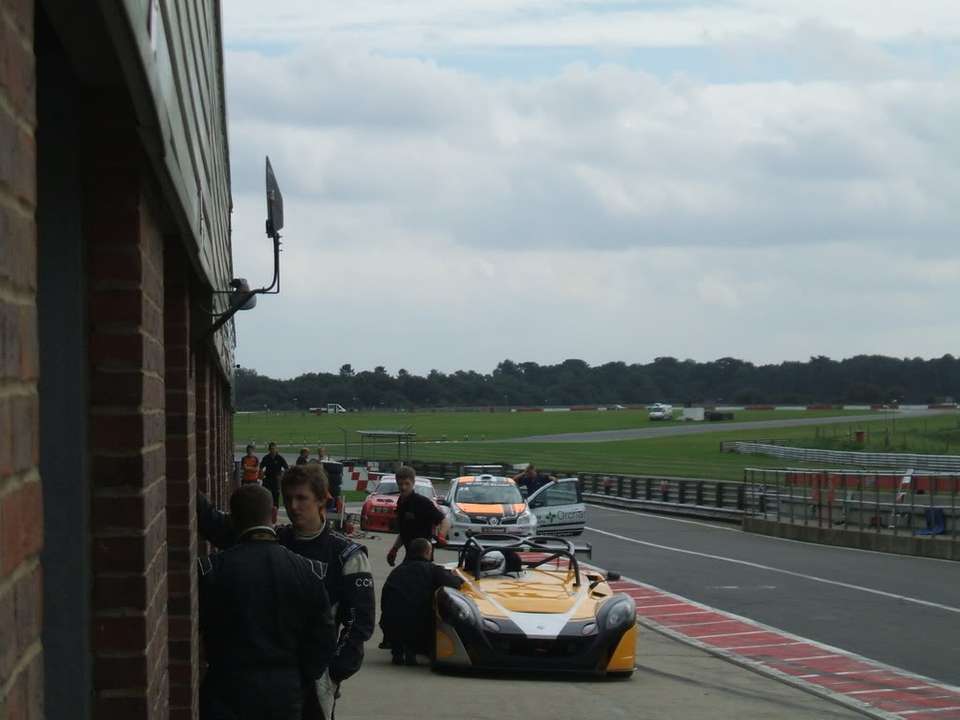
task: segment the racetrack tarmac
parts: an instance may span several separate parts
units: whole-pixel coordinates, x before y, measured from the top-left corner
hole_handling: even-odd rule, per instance
[[[774,718],[823,719],[863,717],[859,713],[641,627],[638,634],[637,669],[629,680],[609,680],[580,677],[451,674],[431,672],[424,657],[421,667],[392,667],[389,651],[377,649],[380,633],[368,642],[363,669],[344,684],[342,697],[336,709],[337,720],[384,717],[414,720],[437,716],[454,716],[461,720],[486,720],[497,717],[556,720],[560,718],[713,718],[737,720]],[[368,547],[376,585],[380,589],[390,569],[384,557],[395,536],[389,534],[371,535],[359,541]],[[437,560],[445,563],[456,559],[453,551],[438,551]]]
[[[534,436],[494,441],[499,442],[596,442],[650,438],[716,432],[802,426],[882,420],[883,415],[872,414],[829,417],[807,418],[745,422],[692,422],[676,425],[651,423],[651,427],[641,427],[628,429]],[[956,410],[905,410],[898,413],[897,418],[912,417],[927,417]]]

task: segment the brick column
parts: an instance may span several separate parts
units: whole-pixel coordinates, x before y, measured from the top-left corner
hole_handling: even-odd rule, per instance
[[[197,487],[196,463],[196,403],[194,357],[191,349],[190,266],[184,251],[176,239],[167,239],[164,263],[164,320],[166,397],[167,545],[169,596],[168,602],[169,632],[170,718],[188,720],[195,717],[198,711],[198,614],[196,569],[197,545],[195,492]]]
[[[167,577],[164,388],[163,242],[144,196],[144,182],[137,164],[139,141],[129,118],[134,115],[124,95],[114,91],[90,92],[86,100],[85,133],[85,230],[90,249],[89,324],[89,360],[91,376],[91,446],[93,497],[93,637],[94,715],[99,720],[118,718],[166,718],[168,705],[167,647]]]
[[[36,145],[35,68],[33,48],[33,1],[11,2],[0,1],[0,151],[0,719],[17,720],[42,717],[44,676],[41,641],[43,588],[39,555],[43,545],[42,493],[39,472],[38,345],[36,303]]]

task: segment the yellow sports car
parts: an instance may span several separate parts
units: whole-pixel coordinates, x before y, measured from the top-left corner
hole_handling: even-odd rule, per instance
[[[576,547],[565,538],[544,536],[517,538],[479,534],[449,546],[459,550],[458,562],[450,569],[465,581],[459,591],[445,586],[436,592],[436,640],[432,659],[434,667],[573,671],[623,677],[631,676],[635,666],[636,608],[634,600],[627,594],[613,592],[606,581],[619,579],[618,573],[608,573],[606,578],[599,573],[580,569],[576,552],[590,552],[590,545]]]

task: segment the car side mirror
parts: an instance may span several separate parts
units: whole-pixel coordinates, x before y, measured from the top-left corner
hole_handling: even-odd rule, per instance
[[[607,581],[618,581],[622,578],[621,573],[614,571],[608,571],[606,577]]]
[[[446,498],[437,498],[436,501],[438,505],[443,506],[448,506],[449,504]]]
[[[535,499],[537,500],[533,500],[530,504],[531,509],[540,507],[543,505],[543,501],[539,499]]]

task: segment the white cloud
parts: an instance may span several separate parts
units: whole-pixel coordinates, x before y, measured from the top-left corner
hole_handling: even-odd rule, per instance
[[[429,59],[380,56],[346,39],[348,27],[377,3],[340,4],[324,22],[338,28],[337,42],[316,42],[273,58],[251,51],[227,53],[235,213],[233,222],[236,272],[258,286],[269,277],[269,245],[263,237],[262,155],[269,152],[286,198],[283,292],[238,317],[239,362],[280,377],[352,363],[355,368],[490,369],[501,359],[647,362],[662,354],[705,360],[728,355],[759,362],[865,353],[934,356],[953,351],[960,324],[951,309],[959,264],[954,234],[960,223],[960,74],[942,78],[881,52],[873,42],[891,17],[887,5],[856,31],[822,21],[793,22],[779,47],[816,61],[819,47],[843,72],[820,69],[817,81],[710,84],[682,74],[666,80],[612,63],[596,67],[574,62],[555,75],[526,81],[485,77],[439,66]],[[784,19],[802,15],[801,3],[736,3],[735,11]],[[748,58],[767,49],[749,32],[726,46]],[[478,10],[477,27],[517,8],[504,0]],[[918,22],[941,11],[945,28],[953,21],[945,6],[920,2],[911,17]],[[454,27],[464,4],[443,3]],[[398,2],[390,13],[410,13],[427,6]],[[584,3],[566,3],[563,11],[584,12]]]
[[[382,50],[419,52],[471,47],[574,47],[665,47],[702,45],[733,35],[748,34],[771,38],[788,33],[800,21],[818,18],[840,28],[855,28],[870,40],[899,41],[918,37],[955,38],[960,32],[960,10],[954,0],[914,0],[907,5],[889,0],[712,0],[648,3],[640,1],[572,0],[418,0],[400,3],[395,0],[285,0],[280,9],[266,8],[260,0],[231,0],[226,10],[226,29],[229,42],[254,45],[269,44],[298,45],[320,39],[348,38]]]

